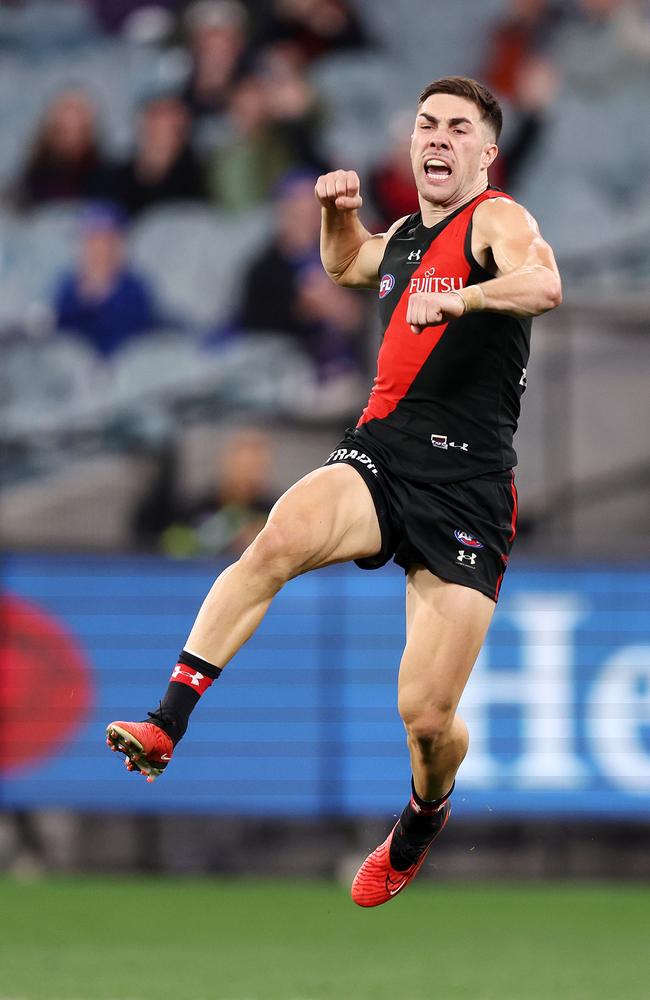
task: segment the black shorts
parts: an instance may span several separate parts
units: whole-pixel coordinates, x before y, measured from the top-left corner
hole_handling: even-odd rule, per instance
[[[349,431],[324,465],[344,463],[357,470],[367,484],[373,499],[381,531],[382,548],[375,556],[355,561],[362,569],[376,569],[386,564],[391,558],[408,572],[414,565],[422,565],[439,578],[478,590],[496,602],[516,531],[517,499],[513,470],[500,471],[458,482],[439,484],[427,484],[408,481],[389,474]]]

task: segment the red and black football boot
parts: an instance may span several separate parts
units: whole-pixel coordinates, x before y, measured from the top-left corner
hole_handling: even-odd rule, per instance
[[[113,751],[125,754],[125,767],[131,771],[140,771],[150,783],[163,772],[172,757],[174,745],[169,735],[152,722],[132,722],[116,721],[108,725],[106,743]]]
[[[374,907],[389,901],[404,889],[414,878],[422,866],[435,839],[447,823],[451,810],[451,801],[447,798],[435,814],[436,822],[430,838],[425,844],[410,850],[414,862],[404,870],[395,869],[391,864],[390,855],[391,842],[401,820],[397,822],[384,842],[376,848],[362,864],[353,881],[351,891],[353,901],[363,907]],[[402,854],[407,850],[402,846]]]

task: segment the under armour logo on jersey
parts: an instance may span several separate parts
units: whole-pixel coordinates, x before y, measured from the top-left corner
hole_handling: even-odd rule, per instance
[[[454,441],[448,441],[447,435],[433,434],[431,436],[431,442],[434,447],[446,450],[450,448],[457,449],[467,452],[469,451],[469,446],[468,442],[458,443]]]
[[[474,567],[477,559],[477,553],[466,553],[464,549],[460,549],[458,552],[457,561],[462,564],[469,564],[469,566]]]
[[[527,385],[527,369],[522,367],[522,373],[521,377],[519,381],[519,385],[526,389]]]
[[[419,250],[414,250],[410,252],[407,258],[408,261],[416,261],[414,262],[420,261],[422,254],[422,249],[417,249]]]
[[[181,676],[188,679],[192,686],[200,687],[201,681],[205,679],[203,674],[197,671],[195,673],[191,673],[186,670],[184,670],[182,664],[177,664],[172,673],[172,680]]]

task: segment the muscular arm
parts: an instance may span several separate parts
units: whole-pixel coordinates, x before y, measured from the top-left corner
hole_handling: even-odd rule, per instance
[[[461,316],[465,312],[485,310],[521,317],[535,316],[558,306],[562,300],[561,281],[551,247],[542,239],[536,221],[522,206],[504,199],[494,199],[480,204],[474,214],[472,249],[477,258],[491,258],[498,271],[496,278],[468,286],[457,292],[437,294],[420,293],[411,295],[407,309],[407,319],[414,333],[420,333],[428,326]]]
[[[371,235],[362,224],[357,214],[362,202],[358,175],[353,171],[340,170],[319,177],[315,189],[315,194],[322,206],[321,237],[320,245],[322,263],[327,274],[335,283],[349,287],[377,288],[379,284],[379,269],[388,239],[404,220],[398,220],[385,234]]]
[[[478,251],[490,252],[498,271],[497,278],[464,289],[462,293],[469,310],[482,309],[523,317],[535,316],[558,306],[562,299],[560,276],[551,248],[542,238],[536,220],[521,206],[503,198],[481,203],[474,215],[474,243],[478,243]]]

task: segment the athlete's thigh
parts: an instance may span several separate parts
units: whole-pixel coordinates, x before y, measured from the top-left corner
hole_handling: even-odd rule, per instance
[[[269,516],[266,528],[278,528],[287,544],[296,548],[300,560],[298,569],[300,573],[326,565],[375,555],[381,549],[381,532],[372,496],[362,477],[351,466],[339,464],[320,468],[308,474],[289,489],[276,503]]]
[[[487,632],[495,606],[492,600],[477,590],[441,580],[422,567],[414,567],[408,574],[406,602],[407,640],[399,672],[399,694],[400,708],[409,711],[416,706],[427,707],[447,714],[455,711]]]

